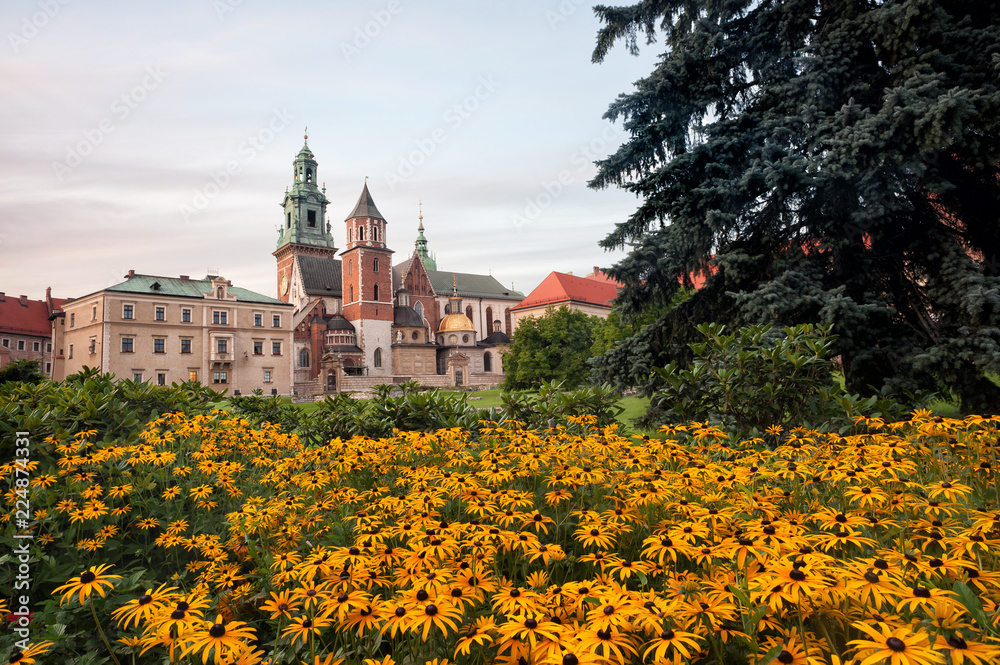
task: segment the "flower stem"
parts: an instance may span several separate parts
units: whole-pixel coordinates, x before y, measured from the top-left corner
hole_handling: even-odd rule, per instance
[[[93,602],[93,599],[90,599],[89,604],[91,608],[92,614],[99,633],[103,641],[109,652],[109,654],[116,665],[120,665],[120,664],[104,632],[96,613],[96,609]]]

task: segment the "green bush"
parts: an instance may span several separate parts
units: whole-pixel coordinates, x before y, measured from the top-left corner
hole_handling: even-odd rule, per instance
[[[845,430],[852,426],[852,418],[857,415],[898,417],[906,413],[908,408],[896,403],[886,393],[865,398],[847,393],[834,377],[837,366],[828,356],[836,340],[829,325],[804,324],[777,330],[770,325],[745,327],[726,335],[722,324],[706,323],[696,328],[706,341],[690,345],[696,360],[686,369],[673,362],[654,371],[666,386],[652,395],[650,416],[661,422],[707,422],[742,436],[760,436],[770,426],[786,429],[792,424],[831,430]]]
[[[530,428],[543,428],[554,424],[567,425],[569,416],[596,416],[596,424],[601,427],[611,425],[624,410],[620,403],[620,394],[609,385],[585,387],[574,390],[564,390],[562,382],[543,381],[538,390],[506,391],[502,394],[503,412],[505,419],[518,421]]]

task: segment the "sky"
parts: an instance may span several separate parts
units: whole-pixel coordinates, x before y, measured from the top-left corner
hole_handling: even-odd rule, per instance
[[[602,118],[609,105],[654,68],[656,46],[632,57],[619,44],[600,65],[590,63],[599,25],[589,3],[572,0],[361,1],[181,0],[159,3],[94,0],[3,0],[0,17],[0,291],[39,300],[50,286],[55,297],[78,297],[120,282],[127,271],[164,276],[221,274],[238,286],[276,296],[274,252],[284,190],[292,183],[292,160],[303,144],[305,129],[329,198],[328,216],[338,248],[345,244],[344,218],[353,209],[366,178],[374,200],[387,221],[387,239],[398,263],[412,254],[421,203],[428,242],[441,270],[488,274],[526,294],[552,271],[580,273],[614,264],[624,253],[603,251],[597,243],[639,206],[634,195],[618,189],[592,190],[586,186],[597,170],[592,161],[609,155],[626,139],[622,127]]]

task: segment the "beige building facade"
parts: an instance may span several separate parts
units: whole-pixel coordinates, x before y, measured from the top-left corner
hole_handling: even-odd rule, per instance
[[[201,280],[144,275],[130,271],[125,282],[67,302],[52,318],[52,357],[53,379],[60,380],[89,366],[122,378],[165,385],[195,381],[229,394],[248,394],[257,389],[266,394],[290,395],[292,382],[292,305],[236,286],[220,276],[209,276]]]

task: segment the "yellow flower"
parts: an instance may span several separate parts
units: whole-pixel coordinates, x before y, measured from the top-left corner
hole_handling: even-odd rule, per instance
[[[117,575],[104,575],[104,572],[114,566],[107,564],[102,564],[98,566],[89,568],[78,576],[70,579],[67,583],[58,587],[53,591],[53,595],[65,590],[65,592],[60,600],[60,604],[77,594],[80,605],[84,604],[85,600],[96,590],[103,599],[105,595],[104,585],[111,589],[114,585],[113,580],[122,579]]]

